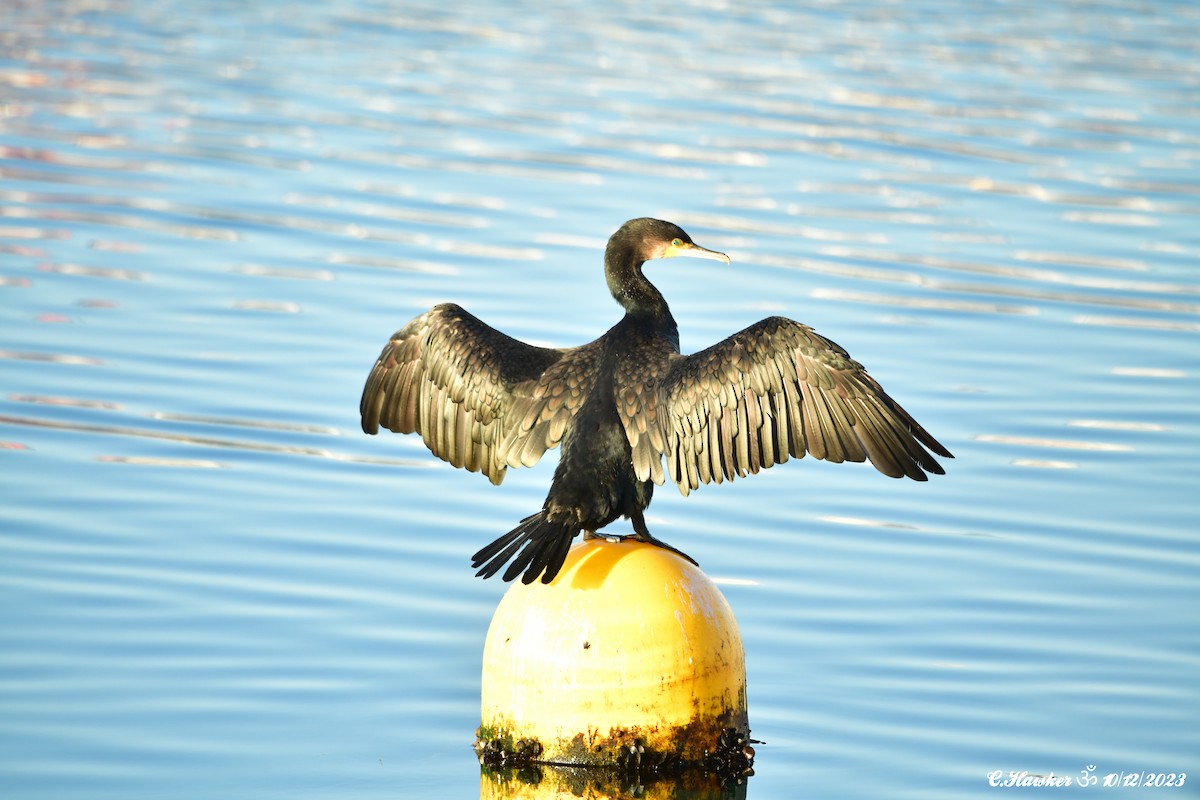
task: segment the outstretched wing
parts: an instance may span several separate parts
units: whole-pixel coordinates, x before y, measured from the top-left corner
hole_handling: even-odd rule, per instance
[[[594,347],[556,349],[531,346],[497,331],[457,305],[443,304],[416,318],[392,336],[368,376],[360,404],[363,431],[376,434],[381,426],[399,433],[420,433],[430,452],[455,466],[482,473],[499,485],[508,466],[533,466],[547,449],[557,446],[594,380]]]
[[[661,385],[655,415],[661,426],[659,435],[669,474],[684,495],[703,484],[744,476],[807,453],[816,458],[834,462],[869,460],[884,475],[927,481],[926,473],[945,474],[929,451],[951,459],[953,455],[913,419],[844,349],[805,326],[780,316],[765,319],[703,351],[674,359]],[[634,461],[640,478],[662,480],[661,472]]]

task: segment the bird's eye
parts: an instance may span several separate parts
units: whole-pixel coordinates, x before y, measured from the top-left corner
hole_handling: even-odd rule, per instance
[[[674,238],[672,242],[672,246],[677,247],[682,247],[683,243],[682,239],[678,238]]]

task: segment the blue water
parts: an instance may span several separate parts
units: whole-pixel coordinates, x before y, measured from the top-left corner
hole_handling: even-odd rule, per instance
[[[6,3],[0,13],[0,796],[18,798],[477,796],[481,778],[474,754],[483,637],[504,584],[472,578],[468,555],[540,506],[555,460],[509,475],[501,489],[432,458],[414,437],[361,435],[356,406],[365,375],[390,332],[433,303],[455,300],[512,336],[561,346],[589,341],[619,318],[599,270],[602,242],[627,217],[669,218],[734,262],[670,261],[647,268],[678,317],[684,350],[698,350],[770,313],[795,317],[842,344],[958,457],[928,485],[888,480],[867,467],[804,460],[685,498],[664,487],[648,512],[652,530],[692,554],[726,591],[746,643],[751,728],[761,744],[748,798],[1044,796],[1055,791],[990,788],[987,773],[1190,773],[1184,788],[1057,790],[1077,796],[1200,797],[1200,556],[1196,455],[1200,432],[1200,11],[1190,2],[907,4],[561,4],[520,12],[507,3],[81,2]]]

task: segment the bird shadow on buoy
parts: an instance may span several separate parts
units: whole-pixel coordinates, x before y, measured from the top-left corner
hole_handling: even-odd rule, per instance
[[[632,547],[621,547],[626,544],[632,545],[633,541],[626,542],[623,538],[610,537],[592,541],[604,541],[607,546],[591,549],[579,559],[579,567],[572,575],[570,588],[581,590],[597,590],[603,585],[617,563],[632,552]]]

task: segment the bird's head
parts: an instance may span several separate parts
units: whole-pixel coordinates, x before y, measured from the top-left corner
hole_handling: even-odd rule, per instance
[[[650,218],[640,218],[627,221],[609,240],[609,250],[617,249],[631,254],[633,261],[642,262],[653,259],[687,256],[710,259],[730,263],[728,255],[702,247],[694,243],[690,236],[676,224],[667,221]]]

